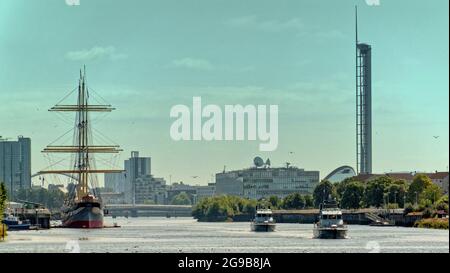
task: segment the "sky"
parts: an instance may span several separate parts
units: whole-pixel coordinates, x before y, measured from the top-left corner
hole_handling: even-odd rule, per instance
[[[86,65],[88,86],[118,110],[93,121],[95,128],[104,135],[98,140],[110,140],[121,145],[124,151],[112,163],[119,168],[132,151],[139,151],[141,156],[152,156],[152,173],[171,182],[181,181],[203,185],[212,181],[212,175],[225,169],[230,170],[251,167],[255,155],[270,159],[273,166],[281,166],[288,162],[303,169],[320,171],[322,178],[340,165],[356,166],[355,143],[355,57],[354,6],[359,5],[359,39],[373,46],[373,172],[380,173],[395,171],[447,171],[449,163],[449,78],[448,0],[423,1],[413,0],[380,1],[379,6],[370,6],[363,0],[248,0],[244,1],[194,0],[179,1],[119,0],[81,0],[79,6],[69,6],[62,0],[1,0],[0,7],[0,135],[14,139],[20,135],[32,138],[32,173],[49,167],[50,162],[40,151],[71,128],[71,117],[46,111],[77,86],[80,68]],[[193,96],[201,96],[203,104],[279,105],[279,146],[274,152],[259,152],[259,141],[172,141],[169,128],[175,120],[169,116],[172,105],[183,104],[192,107]]]

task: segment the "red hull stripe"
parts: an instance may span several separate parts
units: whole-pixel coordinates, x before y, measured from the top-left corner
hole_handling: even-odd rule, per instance
[[[74,221],[66,223],[63,225],[68,228],[103,228],[103,221]]]

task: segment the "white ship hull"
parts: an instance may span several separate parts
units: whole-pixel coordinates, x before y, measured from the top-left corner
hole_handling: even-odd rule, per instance
[[[334,228],[332,227],[317,227],[317,225],[314,229],[314,238],[319,239],[344,239],[348,238],[347,235],[347,228],[341,227]]]
[[[276,224],[274,223],[258,223],[252,222],[251,225],[251,230],[257,232],[270,232],[275,231]]]

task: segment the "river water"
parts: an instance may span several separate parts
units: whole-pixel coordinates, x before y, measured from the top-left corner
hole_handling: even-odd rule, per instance
[[[5,242],[0,243],[0,252],[35,252],[42,253],[87,252],[113,253],[154,252],[184,253],[201,252],[218,252],[222,253],[233,252],[250,253],[289,252],[304,253],[308,252],[319,253],[337,252],[342,253],[393,252],[440,252],[449,253],[449,230],[439,230],[397,227],[377,227],[354,225],[349,226],[349,239],[339,240],[328,240],[312,239],[312,224],[278,224],[276,232],[268,233],[260,233],[250,232],[250,223],[200,223],[191,218],[106,218],[105,223],[111,225],[116,222],[121,228],[107,228],[99,230],[84,230],[55,228],[50,230],[10,232]]]

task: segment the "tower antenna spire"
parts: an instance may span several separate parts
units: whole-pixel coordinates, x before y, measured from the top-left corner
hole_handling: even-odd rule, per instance
[[[358,31],[358,10],[356,5],[355,7],[355,27],[356,49],[356,136],[357,172],[368,174],[372,173],[372,60],[372,47],[368,44],[359,42]]]
[[[358,38],[358,8],[356,4],[355,6],[355,31],[356,38],[355,40],[357,45],[359,43]]]

